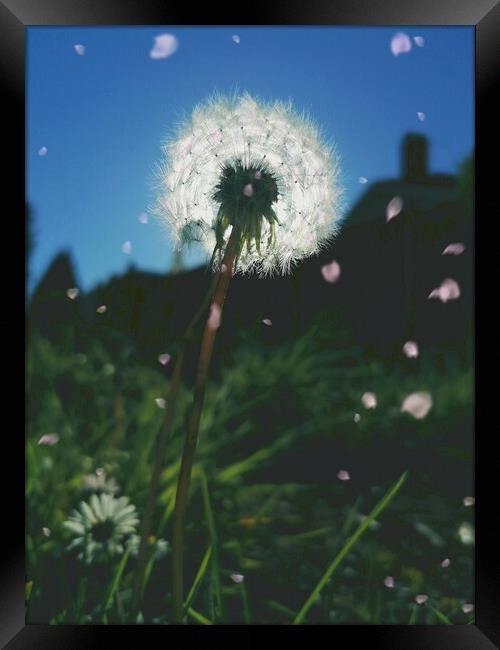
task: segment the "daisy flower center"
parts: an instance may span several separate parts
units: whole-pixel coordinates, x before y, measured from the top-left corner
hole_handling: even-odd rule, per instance
[[[104,543],[108,541],[112,536],[114,531],[114,527],[113,523],[110,519],[106,519],[105,521],[99,522],[92,527],[91,532],[92,536],[96,541],[100,543]]]

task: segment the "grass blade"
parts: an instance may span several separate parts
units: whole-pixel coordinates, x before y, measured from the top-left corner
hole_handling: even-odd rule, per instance
[[[430,605],[428,606],[435,615],[438,620],[447,625],[452,625],[452,624],[448,617],[437,609]]]
[[[199,587],[208,567],[210,558],[212,553],[212,548],[213,547],[209,546],[201,562],[194,580],[191,588],[186,599],[184,606],[184,611],[187,612],[197,593]]]
[[[104,612],[106,613],[111,606],[114,595],[119,586],[123,572],[127,563],[131,549],[127,549],[123,555],[118,565],[109,588],[106,598],[104,606]]]
[[[204,625],[213,625],[213,622],[192,608],[188,608],[188,614],[195,620],[200,623]]]
[[[354,533],[347,541],[331,563],[295,618],[293,624],[301,624],[308,612],[338,566],[367,529],[372,522],[387,506],[400,489],[407,478],[407,472],[405,472],[378,503],[358,527]]]
[[[213,512],[208,488],[208,484],[206,474],[202,466],[199,465],[197,474],[200,484],[204,506],[205,516],[211,544],[212,551],[211,556],[211,582],[213,590],[214,615],[216,619],[222,618],[222,593],[220,579],[220,573],[218,559],[218,540]]]

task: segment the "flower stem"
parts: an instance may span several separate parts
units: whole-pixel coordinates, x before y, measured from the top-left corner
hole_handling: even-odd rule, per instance
[[[167,443],[169,439],[175,417],[178,394],[181,380],[185,354],[192,337],[195,328],[199,320],[207,308],[215,287],[215,282],[213,280],[197,311],[188,325],[181,340],[167,397],[167,407],[162,425],[158,434],[158,441],[147,501],[140,533],[140,543],[137,563],[134,578],[134,582],[132,610],[135,618],[140,608],[143,594],[147,554],[147,540],[151,532],[153,515],[162,467],[164,461]]]
[[[173,528],[172,558],[173,564],[173,593],[174,623],[181,624],[183,617],[184,588],[183,581],[183,551],[184,521],[188,497],[191,475],[198,438],[199,427],[204,399],[209,368],[211,360],[217,328],[213,327],[209,319],[205,324],[198,363],[191,415],[189,421],[178,480],[174,513]],[[233,268],[238,252],[239,232],[233,227],[225,252],[211,304],[222,313],[226,294],[233,272]]]

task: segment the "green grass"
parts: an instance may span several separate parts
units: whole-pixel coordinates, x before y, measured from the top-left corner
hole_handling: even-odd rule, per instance
[[[462,351],[421,350],[421,357],[409,366],[404,359],[383,360],[338,338],[334,328],[319,325],[295,340],[268,344],[248,335],[231,351],[220,350],[221,366],[208,385],[187,515],[185,562],[186,587],[185,614],[190,624],[321,624],[470,624],[460,605],[473,597],[473,546],[464,544],[456,533],[463,523],[473,525],[473,508],[463,508],[462,497],[470,493],[471,441],[473,381],[470,358]],[[90,341],[84,350],[63,349],[33,335],[28,346],[28,409],[26,494],[28,514],[26,542],[28,621],[58,624],[130,623],[135,556],[127,551],[106,561],[85,566],[66,548],[73,536],[61,525],[81,500],[87,500],[93,490],[85,488],[85,479],[100,467],[143,514],[154,457],[154,440],[163,414],[154,401],[167,390],[161,370],[132,356],[126,361],[99,341]],[[172,439],[165,456],[153,530],[156,538],[170,539],[180,454],[192,397],[189,385],[182,385]],[[140,621],[146,624],[168,624],[171,619],[171,555],[157,557],[149,544]],[[434,406],[425,420],[417,421],[398,410],[403,398],[415,390],[428,390],[433,395]],[[359,400],[367,389],[377,393],[377,409],[365,410]],[[57,431],[61,441],[52,447],[37,444],[41,435]],[[418,592],[433,595],[426,607],[414,604]],[[340,468],[350,471],[350,481],[337,480]],[[385,576],[395,576],[394,590],[384,587]],[[388,491],[382,489],[394,476],[402,476]],[[439,565],[445,556],[453,559],[447,570]],[[230,578],[236,572],[245,576],[237,585]],[[352,418],[357,411],[363,416],[358,424]]]

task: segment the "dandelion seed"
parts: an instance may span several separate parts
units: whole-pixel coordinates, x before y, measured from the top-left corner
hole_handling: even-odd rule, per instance
[[[420,392],[416,392],[411,394],[406,397],[401,406],[401,412],[407,412],[415,418],[418,419],[424,419],[432,407],[433,403],[430,393],[423,391]]]
[[[361,184],[366,184],[368,181],[367,177],[361,176],[358,178],[358,182]]]
[[[266,318],[262,320],[262,323],[266,325],[267,326],[271,326],[272,324],[272,323],[271,319],[267,318]]]
[[[104,469],[101,467],[97,468],[96,467],[96,472],[95,472],[98,477],[103,475],[104,473]]]
[[[240,44],[240,36],[236,34],[234,35],[232,35],[232,41],[236,44]]]
[[[166,401],[165,399],[160,397],[161,398],[155,398],[155,401],[159,409],[164,409],[166,408]]]
[[[81,44],[76,44],[73,46],[75,51],[78,55],[83,56],[85,53],[86,49],[85,45]]]
[[[395,217],[399,215],[403,207],[403,201],[401,197],[395,196],[388,204],[386,210],[386,222],[388,222]]]
[[[353,418],[355,423],[359,423],[361,419],[361,415],[359,413],[355,413]]]
[[[335,283],[339,278],[341,273],[341,269],[339,264],[334,260],[329,264],[322,266],[321,271],[323,277],[327,282],[331,283]]]
[[[415,597],[415,600],[418,605],[420,605],[426,603],[428,600],[428,596],[424,594],[420,594]]]
[[[154,37],[155,40],[154,45],[149,54],[150,58],[155,60],[167,58],[177,51],[179,46],[178,39],[172,34],[167,33]]]
[[[475,503],[475,498],[471,496],[466,496],[465,498],[464,496],[463,502],[464,506],[469,507],[474,505]]]
[[[387,576],[384,580],[384,584],[387,588],[391,589],[394,588],[395,584],[394,578],[391,576]]]
[[[296,113],[289,104],[260,102],[246,94],[228,98],[216,97],[195,108],[191,118],[181,125],[176,135],[164,146],[165,160],[159,167],[158,179],[161,190],[154,211],[157,217],[170,225],[176,246],[197,239],[212,257],[216,244],[221,251],[235,225],[239,234],[239,249],[236,273],[255,273],[261,276],[288,274],[298,261],[316,253],[333,239],[339,228],[341,194],[338,159],[331,145],[324,142],[317,128],[310,119]],[[221,259],[214,259],[214,268],[218,270]],[[313,241],[305,236],[313,231]]]
[[[345,470],[340,470],[337,475],[337,478],[342,481],[346,481],[351,479],[349,472]]]
[[[141,212],[138,217],[138,221],[142,224],[147,224],[149,220],[146,212]]]
[[[122,244],[122,252],[126,254],[130,254],[132,251],[132,243],[128,240]]]
[[[412,47],[410,38],[406,33],[398,32],[391,40],[390,47],[391,51],[394,56],[398,56],[399,54],[406,53],[410,51]]]
[[[450,566],[451,562],[449,558],[445,558],[441,563],[441,567],[443,568],[447,568]]]
[[[425,120],[426,116],[427,115],[423,112],[419,112],[421,111],[417,112],[417,117],[419,121],[423,122]]]
[[[425,38],[422,36],[414,36],[413,39],[415,43],[418,47],[423,47],[425,44]]]
[[[441,302],[445,303],[450,300],[454,300],[459,298],[461,294],[460,288],[458,284],[455,280],[449,278],[444,280],[443,280],[442,284],[431,292],[427,298],[431,299],[435,298],[441,300]]]
[[[454,255],[456,256],[462,254],[465,250],[465,245],[462,243],[456,242],[458,243],[452,243],[448,245],[447,245],[442,254],[445,255]]]
[[[69,299],[74,300],[79,294],[79,289],[77,288],[69,288],[68,290],[67,288],[66,294]]]
[[[171,355],[167,353],[163,353],[158,356],[158,360],[161,365],[167,365],[171,359]]]
[[[99,306],[96,310],[96,312],[100,314],[104,314],[107,310],[107,306],[103,304],[104,305]]]
[[[58,434],[54,433],[48,433],[50,434],[45,434],[39,439],[38,444],[38,445],[42,445],[53,446],[57,444],[59,442],[60,438]]]
[[[51,531],[48,527],[44,527],[43,526],[42,531],[45,537],[50,537],[51,533]]]
[[[377,399],[375,394],[371,392],[366,392],[362,395],[361,400],[366,409],[372,409],[376,408],[377,404]]]
[[[38,155],[41,156],[46,156],[48,152],[48,150],[46,146],[42,146],[38,151]]]
[[[221,322],[221,308],[217,304],[213,303],[210,309],[210,313],[209,317],[207,321],[208,327],[213,330],[219,329]]]
[[[139,522],[135,506],[130,503],[128,497],[117,498],[109,494],[104,493],[99,495],[92,494],[88,502],[82,501],[78,509],[74,510],[71,516],[62,525],[75,536],[66,550],[79,549],[78,558],[88,564],[97,561],[109,561],[113,556],[122,555],[132,542],[133,545],[137,526]]]
[[[418,345],[416,342],[412,341],[408,341],[404,344],[403,349],[403,351],[406,357],[411,358],[417,358],[419,355],[419,350]]]
[[[467,614],[472,612],[473,610],[474,612],[474,605],[471,603],[465,603],[462,605],[462,609],[463,613]]]
[[[244,576],[241,574],[233,574],[230,576],[234,583],[239,584],[243,582],[244,580]]]

